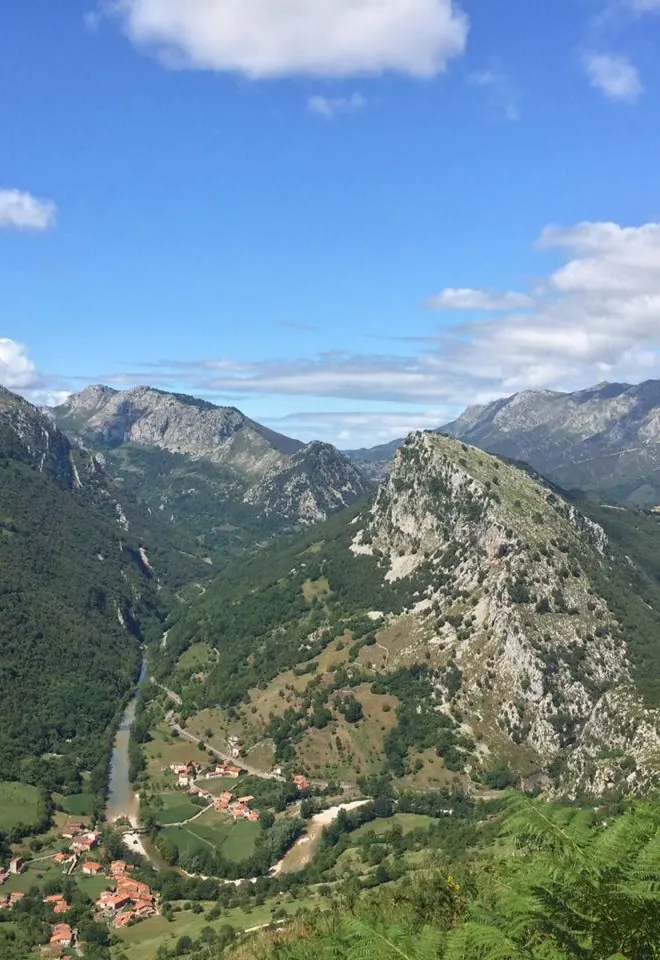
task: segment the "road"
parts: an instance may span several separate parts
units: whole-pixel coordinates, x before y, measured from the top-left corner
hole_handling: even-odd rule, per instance
[[[182,700],[180,696],[173,691],[166,687],[162,684],[158,682],[151,678],[151,682],[157,686],[164,691],[173,702],[179,706],[183,705],[182,704]]]
[[[211,753],[219,759],[227,761],[241,768],[249,775],[265,779],[285,782],[286,778],[280,775],[255,768],[245,762],[244,758],[237,758],[215,746],[209,740],[197,737],[183,728],[174,720],[171,711],[165,716],[173,730],[177,731],[181,737],[195,744],[202,742]],[[165,692],[172,701],[179,706],[183,704],[180,696],[152,678],[152,682]],[[340,788],[345,791],[356,789],[357,784],[353,782],[340,782]],[[323,789],[327,786],[327,782],[318,780],[309,780],[311,786]]]
[[[195,736],[181,727],[177,722],[171,720],[170,722],[172,729],[177,731],[180,737],[184,738],[193,743],[198,744],[203,742],[207,750],[219,759],[224,760],[236,765],[250,775],[265,779],[274,780],[281,782],[285,782],[285,778],[272,772],[270,773],[259,770],[245,763],[244,758],[237,759],[232,757],[231,754],[225,752],[214,746],[209,741]]]

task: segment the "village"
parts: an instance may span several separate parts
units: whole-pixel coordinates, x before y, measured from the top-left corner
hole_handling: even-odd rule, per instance
[[[234,820],[243,819],[253,822],[259,821],[260,814],[249,806],[254,799],[251,795],[238,796],[232,791],[223,791],[218,797],[202,786],[199,782],[226,779],[238,779],[243,772],[241,768],[232,764],[228,759],[215,764],[213,769],[202,774],[202,767],[198,762],[172,763],[168,768],[177,776],[177,786],[191,795],[208,801],[216,812],[222,812],[231,815]],[[309,787],[309,782],[303,775],[295,774],[292,779],[296,787],[302,791]],[[240,756],[240,747],[234,747],[236,756]],[[281,771],[278,767],[273,773],[281,776]]]
[[[147,884],[132,876],[133,867],[123,860],[109,861],[103,852],[101,832],[89,829],[82,821],[69,820],[60,831],[60,839],[70,841],[66,848],[53,854],[50,858],[61,870],[63,876],[105,879],[108,885],[95,899],[93,909],[95,920],[104,922],[111,928],[122,928],[159,914],[158,899]],[[67,958],[66,951],[72,948],[79,952],[77,930],[65,921],[71,905],[61,892],[43,897],[43,901],[51,910],[55,918],[63,919],[52,924],[48,947],[50,955]],[[27,870],[28,862],[19,857],[13,857],[6,870],[0,872],[0,910],[11,910],[26,896],[24,892],[15,891],[3,896],[1,888],[11,876],[19,876]]]

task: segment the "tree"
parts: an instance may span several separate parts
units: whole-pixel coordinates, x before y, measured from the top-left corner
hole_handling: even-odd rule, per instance
[[[183,956],[189,953],[193,950],[194,944],[190,936],[184,935],[178,939],[175,949],[175,956]]]

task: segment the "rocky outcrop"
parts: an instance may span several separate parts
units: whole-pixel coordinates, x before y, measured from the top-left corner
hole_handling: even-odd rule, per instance
[[[53,424],[50,419],[25,400],[0,386],[0,451],[5,458],[21,461],[35,467],[39,472],[51,475],[60,486],[69,489],[80,484],[81,457],[75,463],[74,452],[66,438]],[[93,464],[86,462],[86,466],[93,468]]]
[[[331,445],[319,442],[311,442],[293,455],[285,467],[273,469],[246,494],[246,502],[260,505],[266,514],[276,513],[289,519],[298,519],[305,523],[312,523],[324,520],[332,513],[352,504],[366,494],[368,485],[361,473],[351,461]]]
[[[495,757],[515,757],[530,770],[546,771],[560,764],[560,791],[598,793],[612,785],[646,790],[657,780],[660,740],[658,711],[642,708],[633,683],[633,667],[625,633],[599,586],[610,575],[608,542],[602,528],[585,518],[553,489],[527,472],[450,438],[428,434],[412,434],[397,453],[388,479],[381,486],[371,512],[359,522],[350,547],[354,556],[378,556],[386,581],[410,583],[410,610],[418,625],[398,662],[432,660],[437,671],[437,708],[454,716],[475,742],[475,767]]]

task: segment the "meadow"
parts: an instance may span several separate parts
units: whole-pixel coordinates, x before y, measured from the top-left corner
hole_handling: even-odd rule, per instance
[[[20,824],[30,825],[38,822],[38,814],[39,792],[36,787],[18,782],[0,782],[0,830],[7,832],[13,829]]]

